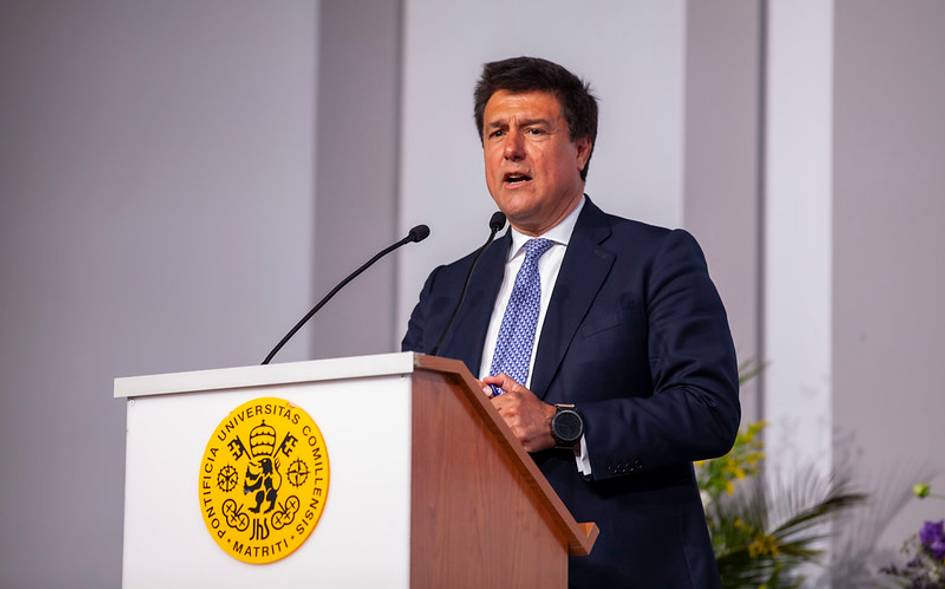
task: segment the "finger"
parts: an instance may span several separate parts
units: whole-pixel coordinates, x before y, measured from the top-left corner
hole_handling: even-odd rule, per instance
[[[518,383],[508,375],[504,373],[500,373],[500,374],[488,376],[483,378],[483,382],[487,384],[496,384],[504,389]]]
[[[490,397],[491,395],[491,387],[484,382],[484,381],[479,379],[475,379],[478,386],[485,396]]]
[[[506,408],[512,406],[518,405],[521,403],[521,399],[520,395],[513,391],[503,390],[500,389],[498,394],[494,395],[491,399],[495,407],[500,408]]]
[[[508,375],[504,373],[485,377],[483,380],[484,383],[499,387],[503,392],[508,393],[520,390],[525,390],[523,386]]]
[[[504,395],[498,395],[490,398],[490,400],[500,415],[503,415],[508,405],[508,398]]]
[[[496,375],[494,376],[487,376],[481,381],[485,386],[482,391],[491,398],[497,397],[508,391],[502,386],[506,381],[505,375]]]

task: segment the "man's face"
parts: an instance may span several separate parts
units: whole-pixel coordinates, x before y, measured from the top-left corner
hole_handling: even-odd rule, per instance
[[[568,127],[558,100],[553,94],[540,91],[517,93],[500,90],[492,95],[485,106],[483,121],[483,148],[487,187],[498,207],[516,228],[528,234],[538,235],[553,227],[567,215],[582,195],[584,183],[579,176],[586,163],[590,152],[590,142],[587,137],[571,142]]]

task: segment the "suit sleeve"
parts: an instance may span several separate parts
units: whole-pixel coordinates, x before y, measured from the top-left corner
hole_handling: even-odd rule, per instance
[[[422,353],[432,346],[434,342],[426,341],[424,337],[430,338],[428,320],[428,309],[430,298],[438,272],[443,268],[441,266],[434,269],[425,282],[419,296],[419,300],[409,318],[407,331],[401,343],[401,351]]]
[[[740,419],[737,369],[734,348],[725,312],[717,292],[709,277],[702,251],[692,236],[683,230],[669,232],[654,259],[646,289],[648,325],[648,345],[653,391],[650,397],[627,397],[583,404],[578,407],[585,421],[585,436],[594,479],[599,480],[652,470],[656,468],[719,456],[729,451],[734,441]]]

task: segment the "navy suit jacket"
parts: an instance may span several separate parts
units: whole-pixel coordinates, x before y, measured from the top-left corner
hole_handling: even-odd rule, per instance
[[[628,587],[655,588],[718,587],[719,580],[691,462],[725,454],[733,444],[740,418],[736,360],[726,315],[697,242],[686,231],[660,228],[605,214],[588,199],[579,217],[562,263],[543,324],[530,389],[546,403],[575,403],[585,422],[585,438],[593,474],[587,479],[578,472],[572,452],[552,449],[531,455],[577,521],[596,521],[601,533],[590,556],[570,558],[569,585],[581,588]],[[474,375],[478,374],[485,337],[511,243],[509,232],[486,248],[453,329],[441,345],[440,355],[462,360]],[[435,269],[425,283],[402,344],[403,350],[428,353],[445,327],[458,298],[473,255]]]

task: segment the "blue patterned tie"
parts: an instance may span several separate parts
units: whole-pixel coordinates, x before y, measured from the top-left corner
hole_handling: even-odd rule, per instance
[[[505,373],[525,387],[529,371],[529,367],[540,308],[541,288],[538,266],[539,258],[555,243],[548,239],[531,239],[524,244],[525,260],[516,276],[514,286],[503,317],[489,374],[494,375]],[[493,395],[502,394],[503,390],[492,384]]]

